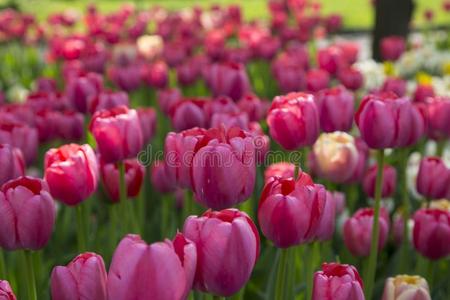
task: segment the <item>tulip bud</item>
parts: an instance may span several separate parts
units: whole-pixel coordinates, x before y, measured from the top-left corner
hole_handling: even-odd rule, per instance
[[[333,75],[337,74],[339,70],[345,66],[346,62],[342,52],[340,48],[333,46],[327,48],[319,49],[317,53],[317,58],[318,64],[321,69],[326,70],[329,74]]]
[[[394,92],[397,96],[402,97],[406,94],[406,81],[400,78],[392,77],[390,77],[385,80],[381,89],[384,92]]]
[[[5,144],[9,144],[12,146],[21,150],[23,154],[26,164],[29,165],[34,161],[37,155],[39,142],[38,137],[38,131],[34,128],[29,126],[24,123],[2,119],[0,119],[0,143]]]
[[[328,299],[339,300],[364,300],[363,283],[356,268],[354,266],[350,265],[334,263],[322,263],[322,271],[317,271],[314,275],[313,291],[312,300],[324,300]]]
[[[396,169],[392,166],[388,165],[384,165],[383,172],[383,177],[381,191],[381,197],[386,198],[392,196],[395,191],[397,178],[397,174]],[[364,176],[363,183],[363,188],[366,195],[372,198],[376,197],[375,196],[375,191],[376,179],[378,167],[377,165],[374,165],[369,168]]]
[[[424,132],[424,122],[423,118],[416,107],[412,105],[411,101],[407,98],[399,98],[393,93],[383,93],[379,95],[368,95],[363,99],[355,116],[356,123],[361,133],[361,136],[370,148],[378,149],[406,147],[412,145],[418,141]],[[408,123],[408,127],[403,125]]]
[[[237,293],[247,282],[256,263],[259,253],[260,241],[258,231],[252,220],[244,213],[236,209],[228,209],[217,212],[209,210],[200,217],[194,216],[189,216],[185,222],[183,231],[186,237],[192,240],[197,246],[197,270],[194,285],[196,289],[216,295],[227,297]]]
[[[50,193],[46,182],[40,179],[29,177],[20,177],[7,182],[3,185],[0,190],[0,246],[8,250],[27,249],[38,250],[44,247],[49,240],[54,227],[56,211],[55,205]]]
[[[196,127],[207,128],[209,124],[209,122],[205,108],[210,102],[202,99],[190,99],[181,101],[173,106],[170,113],[171,121],[173,127],[177,132],[189,129]]]
[[[401,275],[396,276],[387,278],[385,284],[382,300],[431,300],[431,299],[427,282],[425,279],[419,276]]]
[[[137,111],[142,131],[143,138],[144,144],[148,144],[152,139],[155,134],[156,130],[157,117],[155,109],[150,107],[142,107],[137,109]]]
[[[69,102],[74,109],[85,114],[89,108],[88,104],[90,100],[90,98],[96,96],[100,92],[103,87],[103,80],[101,76],[95,73],[90,73],[84,76],[73,78],[67,82],[65,94]]]
[[[58,148],[52,148],[46,152],[44,165],[45,179],[49,185],[52,196],[68,205],[77,205],[93,194],[97,187],[98,179],[98,168],[97,159],[93,150],[89,145],[66,144]]]
[[[8,144],[0,144],[0,163],[1,167],[0,172],[0,186],[6,182],[12,179],[25,175],[25,162],[21,150],[15,148]]]
[[[174,105],[178,103],[182,97],[182,96],[181,92],[177,89],[173,88],[175,89],[169,89],[159,90],[157,93],[157,98],[159,106],[162,112],[168,115]]]
[[[234,101],[238,101],[244,95],[249,93],[251,88],[249,80],[244,65],[235,63],[230,62],[224,63],[214,64],[210,67],[206,75],[206,81],[214,96],[216,97],[222,95],[228,96],[234,100]]]
[[[155,161],[151,168],[151,174],[150,178],[152,185],[155,189],[161,193],[165,193],[172,192],[175,190],[176,184],[177,183],[173,182],[166,172],[165,162],[163,161],[158,160],[156,161]]]
[[[158,61],[149,65],[145,65],[141,71],[141,76],[144,82],[146,82],[149,86],[154,88],[163,89],[167,87],[169,79],[169,72],[168,67],[166,63],[162,61]]]
[[[450,191],[450,170],[439,157],[426,157],[421,160],[418,173],[416,182],[417,186],[417,191],[423,196],[427,198],[434,199],[445,198]]]
[[[252,94],[248,94],[241,98],[238,103],[239,109],[243,112],[247,113],[248,117],[249,117],[249,121],[256,122],[260,121],[264,116],[265,114],[265,110],[264,103],[267,101],[262,101],[256,96]]]
[[[432,138],[436,140],[448,138],[450,137],[450,99],[442,97],[433,97],[428,99],[424,102],[419,104],[419,107],[421,110],[425,119],[427,135]]]
[[[320,135],[313,147],[313,151],[315,166],[319,175],[334,182],[340,183],[345,182],[351,178],[358,163],[358,152],[353,137],[347,133],[341,132],[335,132],[331,133],[324,133]]]
[[[432,260],[437,260],[450,255],[450,243],[447,242],[450,238],[450,212],[442,209],[420,209],[414,214],[413,241],[413,245],[418,252],[424,256]]]
[[[399,36],[391,36],[387,37],[384,37],[380,42],[380,47],[381,57],[385,60],[389,60],[394,61],[396,60],[402,55],[406,48],[406,44],[404,38]]]
[[[277,248],[286,248],[308,242],[315,238],[317,230],[319,226],[324,213],[326,198],[326,190],[320,185],[314,185],[309,175],[301,172],[297,180],[291,177],[285,179],[278,177],[273,177],[266,185],[262,193],[258,209],[258,218],[261,229],[265,236],[273,242]]]
[[[349,67],[341,70],[338,74],[339,81],[348,89],[354,91],[358,90],[363,84],[364,80],[363,76],[360,71],[354,68]]]
[[[137,299],[158,299],[162,300],[185,299],[191,289],[196,269],[197,261],[197,253],[195,244],[183,236],[182,234],[178,233],[173,241],[167,240],[163,242],[158,242],[148,245],[137,235],[126,235],[119,244],[114,253],[108,275],[107,289],[108,299],[120,300]]]
[[[273,100],[272,105],[268,113],[267,120],[271,136],[284,148],[288,150],[294,150],[300,147],[311,145],[315,142],[319,134],[319,117],[318,110],[314,101],[314,95],[302,93],[291,93],[284,96],[278,96]]]
[[[354,105],[355,102],[353,93],[349,91],[342,86],[339,86],[319,91],[315,98],[317,106],[319,112],[321,129],[326,132],[341,131],[350,131],[353,123]]]
[[[101,159],[106,163],[112,163],[126,159],[135,157],[142,148],[143,142],[142,132],[138,116],[136,110],[128,108],[124,106],[120,106],[112,109],[97,111],[93,116],[89,128],[92,133],[96,141],[98,149],[101,155]]]
[[[141,189],[145,172],[145,167],[136,159],[124,159],[125,173],[125,177],[126,189],[128,198],[132,198],[137,197]],[[100,166],[102,179],[103,184],[112,202],[119,202],[119,172],[118,167],[116,163],[104,163],[102,161]]]
[[[309,71],[308,71],[306,75],[306,84],[307,90],[314,93],[319,91],[328,87],[330,81],[330,77],[327,71],[320,69],[313,69]]]
[[[16,297],[11,288],[8,281],[4,280],[0,280],[0,299],[5,300],[16,300]]]
[[[53,270],[51,276],[51,295],[53,300],[68,300],[75,299],[98,300],[107,300],[106,288],[107,276],[103,259],[101,256],[94,253],[87,252],[79,255],[75,258],[66,266],[56,266]]]
[[[269,182],[272,178],[273,177],[278,177],[286,179],[287,178],[294,177],[295,175],[295,170],[296,166],[294,164],[286,162],[278,162],[280,163],[275,163],[268,166],[264,172],[265,184],[269,183]]]
[[[345,245],[354,256],[367,256],[370,254],[372,231],[374,212],[373,208],[361,208],[350,218],[345,221],[343,233]],[[387,212],[384,208],[380,209],[379,224],[378,249],[380,250],[385,246],[389,230],[389,216]]]

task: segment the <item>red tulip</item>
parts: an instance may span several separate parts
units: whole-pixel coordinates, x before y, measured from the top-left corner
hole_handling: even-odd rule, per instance
[[[392,166],[388,165],[384,165],[383,172],[383,178],[381,190],[381,197],[386,198],[392,196],[395,191],[396,187],[397,175],[396,169]],[[377,165],[374,165],[369,168],[364,176],[363,183],[363,188],[366,195],[373,198],[375,197],[375,190],[376,178],[378,167]]]
[[[107,163],[112,163],[126,159],[135,157],[142,148],[143,144],[143,139],[142,132],[138,116],[136,110],[128,108],[124,106],[120,106],[109,110],[105,110],[97,111],[93,116],[89,128],[96,140],[98,151],[100,152],[102,160]]]
[[[355,101],[353,93],[342,86],[335,87],[323,90],[317,93],[315,99],[319,112],[321,128],[324,132],[343,131],[350,131],[353,123],[354,105]]]
[[[126,235],[119,244],[114,253],[108,275],[108,281],[107,285],[108,299],[120,300],[141,299],[178,300],[186,299],[191,288],[195,273],[197,262],[197,254],[195,244],[179,233],[176,236],[173,241],[167,240],[148,245],[137,235]]]
[[[45,179],[48,183],[52,196],[58,200],[68,205],[77,205],[86,199],[94,193],[97,187],[98,179],[98,168],[97,159],[93,150],[89,145],[66,144],[58,148],[52,148],[46,152],[44,165]]]
[[[50,193],[46,182],[37,178],[27,177],[20,177],[7,182],[0,188],[0,246],[8,250],[25,249],[38,250],[44,247],[49,240],[54,227],[56,211],[55,205]]]
[[[137,109],[137,111],[142,131],[143,138],[144,144],[146,144],[150,142],[154,136],[156,132],[156,129],[157,117],[155,109],[151,107],[141,107]]]
[[[341,49],[335,46],[331,46],[331,47],[319,49],[317,53],[317,58],[318,64],[321,69],[325,70],[332,75],[336,75],[340,69],[342,69],[346,64],[346,62]]]
[[[238,292],[247,282],[256,263],[259,254],[260,238],[256,227],[252,220],[244,213],[236,209],[227,209],[218,212],[209,210],[200,217],[194,216],[189,216],[185,222],[183,231],[186,237],[192,240],[197,246],[197,255],[198,259],[194,287],[199,290],[221,296],[230,296]]]
[[[372,230],[374,212],[373,208],[361,208],[350,218],[345,221],[343,233],[345,245],[354,256],[368,256],[370,253]],[[383,207],[380,211],[379,224],[378,249],[380,250],[385,246],[389,230],[389,216],[387,212]]]
[[[416,88],[416,89],[413,96],[413,101],[416,102],[423,102],[429,97],[433,97],[435,96],[435,92],[434,91],[433,86],[429,85],[419,84]]]
[[[417,191],[423,196],[428,198],[435,199],[445,198],[450,191],[450,170],[439,157],[426,157],[421,160],[416,182],[417,186]]]
[[[294,150],[300,147],[311,145],[315,142],[319,134],[319,117],[318,110],[314,101],[314,95],[302,93],[291,93],[284,96],[278,96],[273,100],[272,105],[268,113],[267,120],[271,136],[284,148],[288,150]]]
[[[35,159],[37,155],[38,149],[38,131],[34,128],[29,126],[24,123],[2,119],[0,119],[0,143],[5,144],[9,144],[21,150],[25,159],[27,165],[31,164]]]
[[[450,238],[450,212],[445,210],[437,209],[419,209],[414,215],[413,244],[417,251],[424,256],[432,260],[437,260],[450,255],[450,243],[447,242]]]
[[[222,95],[228,96],[234,100],[234,101],[238,101],[243,96],[249,93],[251,89],[250,83],[244,66],[241,64],[230,62],[226,63],[222,63],[214,64],[210,66],[206,75],[206,81],[214,96],[216,97]]]
[[[155,189],[161,193],[167,193],[175,191],[176,185],[167,174],[165,165],[164,161],[157,160],[159,161],[155,161],[151,168],[151,174],[150,178],[152,185]]]
[[[265,186],[261,196],[258,211],[258,218],[261,229],[265,236],[273,242],[277,248],[286,248],[308,242],[315,238],[325,209],[326,197],[326,191],[323,186],[314,184],[308,174],[301,172],[297,180],[291,177],[287,178],[273,177]]]
[[[393,93],[385,93],[378,95],[368,95],[363,99],[355,116],[356,123],[361,133],[362,139],[366,142],[369,147],[377,149],[405,147],[416,143],[422,135],[424,131],[424,122],[423,118],[416,107],[412,105],[411,101],[406,98],[399,98]]]
[[[0,299],[5,300],[16,300],[16,297],[11,288],[8,281],[4,280],[0,280]]]
[[[364,300],[363,283],[357,270],[354,266],[350,265],[334,263],[323,263],[321,271],[317,271],[314,275],[313,295],[311,300],[324,300],[328,299],[339,300]]]
[[[79,255],[75,258],[66,266],[56,266],[53,270],[51,276],[51,296],[53,300],[71,300],[75,299],[98,300],[107,300],[106,288],[107,276],[103,259],[101,256],[94,253],[87,252]]]
[[[132,198],[137,197],[141,189],[145,172],[145,167],[136,159],[127,159],[123,161],[125,166],[125,177],[126,189],[128,198]],[[112,202],[119,202],[119,171],[116,163],[101,163],[100,169],[101,169],[102,182]]]
[[[397,36],[391,36],[383,38],[380,42],[380,47],[381,57],[385,60],[390,60],[394,61],[398,59],[403,53],[405,51],[406,47],[405,39],[403,37]]]
[[[296,167],[294,164],[286,162],[280,162],[269,165],[264,172],[265,184],[267,184],[272,178],[273,177],[279,177],[284,179],[292,177],[294,177],[295,173],[295,169]]]
[[[327,71],[326,71],[322,69],[312,69],[306,73],[306,86],[307,90],[314,93],[319,91],[328,87],[330,81],[330,77]]]
[[[406,81],[400,78],[392,77],[390,77],[385,80],[381,89],[384,92],[394,92],[397,96],[401,97],[405,96],[406,92]]]
[[[15,148],[8,144],[0,144],[0,163],[1,167],[0,172],[0,186],[6,182],[12,179],[25,175],[25,162],[21,150]]]
[[[339,71],[338,76],[340,82],[347,88],[353,91],[358,90],[363,85],[364,79],[363,74],[362,76],[361,72],[354,68],[349,67],[347,68],[343,68],[343,69]]]

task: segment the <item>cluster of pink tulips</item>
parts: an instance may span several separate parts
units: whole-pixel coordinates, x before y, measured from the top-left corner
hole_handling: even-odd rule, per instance
[[[359,43],[333,39],[343,22],[339,15],[322,15],[320,1],[269,1],[270,22],[245,21],[239,6],[167,11],[163,8],[139,9],[129,5],[106,15],[90,4],[82,18],[67,12],[52,15],[44,22],[12,10],[0,11],[0,29],[3,42],[44,47],[47,75],[37,73],[22,103],[1,95],[0,109],[0,300],[16,299],[93,300],[274,299],[335,300],[413,300],[448,299],[450,270],[450,171],[446,156],[450,127],[450,100],[422,82],[412,93],[407,87],[408,79],[390,75],[376,89],[366,90],[363,82],[368,81],[355,65],[361,52]],[[394,36],[383,39],[380,51],[387,62],[399,59],[409,46],[403,38]]]

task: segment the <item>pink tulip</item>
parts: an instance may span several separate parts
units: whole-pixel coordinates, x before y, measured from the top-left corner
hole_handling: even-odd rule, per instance
[[[277,177],[273,177],[265,186],[261,196],[258,211],[258,220],[264,235],[274,243],[276,247],[282,248],[286,248],[308,242],[315,238],[318,229],[325,210],[326,198],[326,191],[323,186],[314,184],[308,174],[301,172],[297,180],[291,177],[284,179]]]
[[[268,184],[272,177],[279,177],[283,179],[288,179],[286,178],[294,177],[295,173],[295,169],[296,167],[294,164],[286,162],[279,162],[269,165],[264,172],[265,184]]]
[[[306,73],[306,86],[307,90],[314,93],[324,89],[328,87],[330,81],[330,77],[328,72],[326,70],[320,69],[312,69]]]
[[[55,205],[50,193],[46,182],[37,178],[27,177],[20,177],[7,182],[0,188],[0,246],[8,250],[27,249],[38,250],[44,247],[49,240],[54,227],[56,211]]]
[[[435,92],[434,91],[433,86],[429,85],[419,84],[416,88],[416,89],[413,96],[413,101],[416,102],[423,102],[429,97],[433,97],[435,96]]]
[[[394,148],[404,147],[412,145],[418,141],[424,132],[424,120],[417,108],[413,106],[410,100],[406,98],[399,98],[393,93],[383,93],[379,95],[368,95],[363,99],[355,116],[356,123],[361,133],[362,139],[366,142],[368,146],[375,149]]]
[[[422,113],[425,119],[425,126],[427,135],[431,138],[437,140],[446,138],[450,138],[450,99],[442,97],[431,97],[426,99],[424,103],[419,103],[418,106]]]
[[[363,283],[357,270],[354,266],[350,265],[334,263],[323,263],[321,271],[317,271],[314,275],[313,293],[312,300],[326,300],[330,299],[337,300],[364,300]]]
[[[400,57],[406,49],[406,43],[404,38],[399,36],[390,36],[383,38],[380,42],[380,47],[381,57],[385,60],[389,60],[394,61],[400,58]]]
[[[276,81],[281,92],[284,93],[294,92],[305,89],[306,85],[306,77],[305,70],[307,67],[308,62],[304,60],[308,58],[306,53],[304,58],[298,58],[292,54],[287,53],[283,53],[276,58],[272,63],[271,67],[272,73]]]
[[[246,95],[237,102],[238,106],[241,111],[247,113],[248,117],[249,117],[249,121],[256,122],[260,121],[265,115],[265,109],[264,105],[266,101],[263,101],[255,95],[251,94],[247,94],[249,95]]]
[[[125,179],[127,194],[128,198],[133,198],[139,195],[142,186],[143,180],[145,173],[145,167],[136,159],[127,159],[122,162],[124,162],[125,170]],[[119,202],[119,171],[116,163],[101,163],[100,167],[101,171],[102,181],[105,188],[112,202]]]
[[[112,163],[123,160],[127,158],[132,158],[136,156],[142,148],[143,144],[143,137],[139,119],[136,110],[128,108],[124,106],[120,106],[109,110],[105,110],[97,111],[93,116],[89,128],[93,135],[96,141],[98,149],[101,155],[101,159],[107,163]]]
[[[238,127],[244,130],[249,130],[249,118],[247,113],[243,112],[238,112],[240,113],[216,113],[212,115],[210,125],[213,128],[218,128],[222,126],[226,127],[224,128]]]
[[[319,111],[321,129],[326,132],[341,131],[349,131],[352,127],[353,121],[354,107],[355,99],[353,93],[342,86],[339,86],[323,90],[316,94],[315,100]]]
[[[238,292],[247,282],[256,263],[259,253],[260,241],[258,232],[256,227],[252,220],[244,213],[236,209],[228,209],[218,212],[209,210],[200,217],[194,216],[189,216],[185,222],[183,231],[186,237],[192,240],[197,246],[197,255],[198,259],[194,287],[198,290],[221,296],[230,296]]]
[[[55,120],[56,128],[56,135],[60,138],[65,141],[77,141],[81,140],[84,136],[84,117],[82,113],[71,111],[63,111],[65,112],[58,113]]]
[[[164,114],[168,115],[171,110],[172,110],[172,107],[180,101],[182,97],[181,91],[175,88],[173,89],[167,89],[159,90],[157,94],[157,98],[159,106],[161,110]]]
[[[368,159],[369,157],[369,149],[367,145],[361,138],[357,137],[356,139],[355,137],[355,143],[358,153],[358,162],[352,176],[348,179],[347,183],[361,182],[366,172]]]
[[[51,295],[53,300],[73,300],[77,299],[96,300],[107,300],[106,288],[107,276],[103,259],[101,256],[94,253],[87,252],[79,255],[75,258],[66,266],[56,266],[53,270],[51,276]]]
[[[420,209],[414,214],[413,241],[413,245],[418,252],[424,256],[432,260],[436,260],[447,257],[450,253],[450,243],[447,242],[450,238],[450,212],[445,210],[437,209]]]
[[[203,99],[188,99],[179,102],[173,106],[170,113],[171,121],[173,127],[177,132],[197,127],[207,128],[209,124],[209,121],[206,110],[206,107],[210,102]]]
[[[34,161],[37,155],[39,142],[38,137],[38,133],[37,129],[29,126],[24,123],[2,119],[0,119],[0,143],[5,144],[9,144],[16,148],[19,148],[22,152],[25,159],[26,164],[29,165]]]
[[[335,44],[341,51],[348,65],[352,65],[353,64],[357,61],[360,48],[359,44],[357,42],[351,41],[341,41]]]
[[[151,168],[151,174],[150,178],[152,185],[155,189],[161,193],[167,193],[175,191],[176,185],[167,174],[166,169],[165,162],[160,160],[156,160],[153,164]]]
[[[8,144],[0,144],[0,165],[2,166],[0,172],[0,186],[6,182],[12,179],[25,175],[25,162],[21,150],[15,148]]]
[[[78,77],[70,79],[67,83],[65,91],[65,94],[69,102],[74,109],[85,114],[89,108],[88,104],[91,97],[95,97],[103,88],[103,80],[101,76],[95,73],[90,73],[85,76]]]
[[[148,65],[144,65],[141,71],[142,80],[146,83],[151,87],[160,89],[164,89],[168,86],[169,78],[169,72],[168,67],[166,63],[162,61],[158,61]]]
[[[0,280],[0,299],[5,300],[16,300],[16,297],[11,288],[8,281],[4,280]]]
[[[349,67],[347,68],[343,68],[343,69],[339,71],[338,76],[340,82],[348,89],[354,91],[360,89],[364,82],[364,78],[360,71],[354,68]]]
[[[273,101],[267,117],[267,121],[272,138],[280,144],[284,148],[288,150],[294,150],[300,147],[311,145],[315,142],[319,134],[319,117],[318,110],[314,101],[314,95],[302,93],[291,93],[284,96],[277,96]]]
[[[341,50],[341,49],[335,46],[331,46],[331,47],[319,49],[317,53],[317,58],[318,64],[321,69],[325,70],[332,75],[336,75],[340,69],[342,69],[346,64],[345,59]]]
[[[140,87],[141,83],[141,78],[140,71],[141,67],[140,64],[134,63],[124,66],[111,66],[108,72],[108,76],[113,83],[122,90],[129,92],[136,90]]]
[[[44,165],[45,179],[49,185],[52,196],[58,200],[68,205],[77,205],[86,199],[94,193],[97,187],[99,173],[97,159],[93,150],[89,145],[65,144],[59,148],[52,148],[46,152]]]
[[[322,217],[321,218],[319,225],[317,229],[315,238],[319,241],[324,241],[331,240],[333,236],[335,230],[336,212],[336,201],[335,197],[332,192],[326,191],[326,199]]]
[[[370,254],[372,230],[374,211],[372,208],[361,208],[350,218],[346,220],[343,231],[344,241],[345,244],[353,256],[367,256]],[[384,208],[380,209],[379,226],[378,249],[381,250],[385,246],[389,230],[389,216],[387,212]]]
[[[391,230],[393,242],[398,246],[401,245],[402,242],[405,237],[404,236],[404,227],[405,223],[404,222],[404,218],[401,212],[396,212],[393,217],[393,222]]]
[[[244,95],[249,93],[251,89],[250,83],[244,66],[241,64],[229,62],[230,63],[224,63],[214,64],[210,66],[206,75],[206,81],[212,92],[215,97],[222,95],[230,96],[234,101],[238,101]]]
[[[406,95],[406,81],[400,78],[394,77],[390,77],[385,80],[381,89],[384,92],[394,92],[397,96],[402,97]]]
[[[167,240],[148,245],[137,235],[126,235],[119,244],[114,253],[108,275],[107,289],[108,299],[120,300],[141,299],[182,300],[186,298],[192,286],[197,264],[197,253],[195,244],[183,236],[182,234],[178,233],[173,241]]]
[[[137,110],[142,132],[144,144],[146,144],[150,142],[154,136],[156,132],[157,115],[155,109],[151,107],[141,107],[137,109]]]
[[[89,99],[89,112],[93,114],[97,111],[102,110],[111,109],[120,106],[124,106],[129,107],[129,101],[128,94],[122,91],[116,92],[104,90]]]
[[[417,177],[416,186],[417,184],[417,191],[424,197],[432,199],[436,199],[445,198],[450,191],[450,169],[446,167],[446,166],[440,157],[426,157],[421,160]]]
[[[388,165],[384,165],[383,172],[383,178],[381,190],[381,197],[386,198],[392,196],[395,191],[396,187],[397,175],[396,169],[392,166]],[[363,188],[366,195],[373,198],[375,197],[375,188],[378,166],[374,165],[369,168],[364,176],[363,183]]]

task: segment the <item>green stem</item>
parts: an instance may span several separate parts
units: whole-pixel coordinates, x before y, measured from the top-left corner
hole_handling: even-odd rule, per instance
[[[441,157],[442,157],[445,147],[447,141],[445,140],[447,139],[443,139],[443,140],[438,141],[436,147],[436,156]]]
[[[401,169],[401,193],[403,205],[403,226],[404,226],[403,230],[402,251],[400,270],[402,273],[406,273],[406,269],[409,263],[408,262],[409,258],[408,253],[409,248],[408,233],[408,224],[410,213],[410,206],[408,194],[407,183],[407,166],[409,150],[405,148],[405,152],[403,155]]]
[[[225,298],[218,296],[217,296],[214,295],[213,298],[215,300],[221,300]]]
[[[307,159],[308,161],[308,154],[309,150],[306,146],[301,149],[301,162],[300,167],[303,172],[308,172]]]
[[[4,253],[2,249],[0,249],[0,279],[5,279],[7,278],[6,274],[7,276],[6,266],[4,257]]]
[[[24,267],[25,265],[27,276],[26,274],[27,280],[27,289],[28,299],[33,300],[37,300],[36,282],[35,279],[34,268],[32,256],[32,252],[28,250],[24,250],[23,252],[24,262]]]
[[[279,249],[280,253],[280,257],[279,259],[277,273],[277,277],[275,285],[275,299],[291,299],[293,293],[293,289],[292,280],[294,277],[293,273],[295,265],[291,257],[291,253],[296,250],[293,247],[285,249]]]
[[[84,217],[83,207],[83,203],[81,203],[76,207],[77,221],[77,232],[78,248],[79,252],[82,252],[86,251],[87,243],[87,238],[85,229],[85,225],[86,221]]]
[[[315,261],[318,253],[316,252],[320,251],[318,247],[318,242],[313,242],[315,243],[307,244],[305,245],[306,255],[305,254],[306,274],[306,296],[305,300],[309,300],[312,299],[313,287],[313,281],[315,266]]]
[[[122,233],[121,235],[128,233],[129,229],[129,218],[128,211],[129,211],[127,203],[128,202],[127,195],[127,188],[125,178],[125,165],[123,161],[119,161],[118,163],[119,177],[119,208],[123,217],[122,228]]]
[[[160,199],[162,208],[161,215],[161,220],[162,218],[161,225],[161,234],[162,238],[166,237],[169,232],[169,224],[171,209],[171,201],[170,197],[163,197]]]
[[[383,178],[384,160],[384,150],[380,149],[377,154],[378,167],[376,180],[375,193],[375,201],[373,221],[372,230],[371,245],[371,249],[369,258],[368,262],[368,266],[364,282],[366,283],[365,298],[368,300],[372,299],[373,289],[375,279],[375,275],[377,264],[378,247],[379,233],[379,218],[381,198],[381,194]]]

